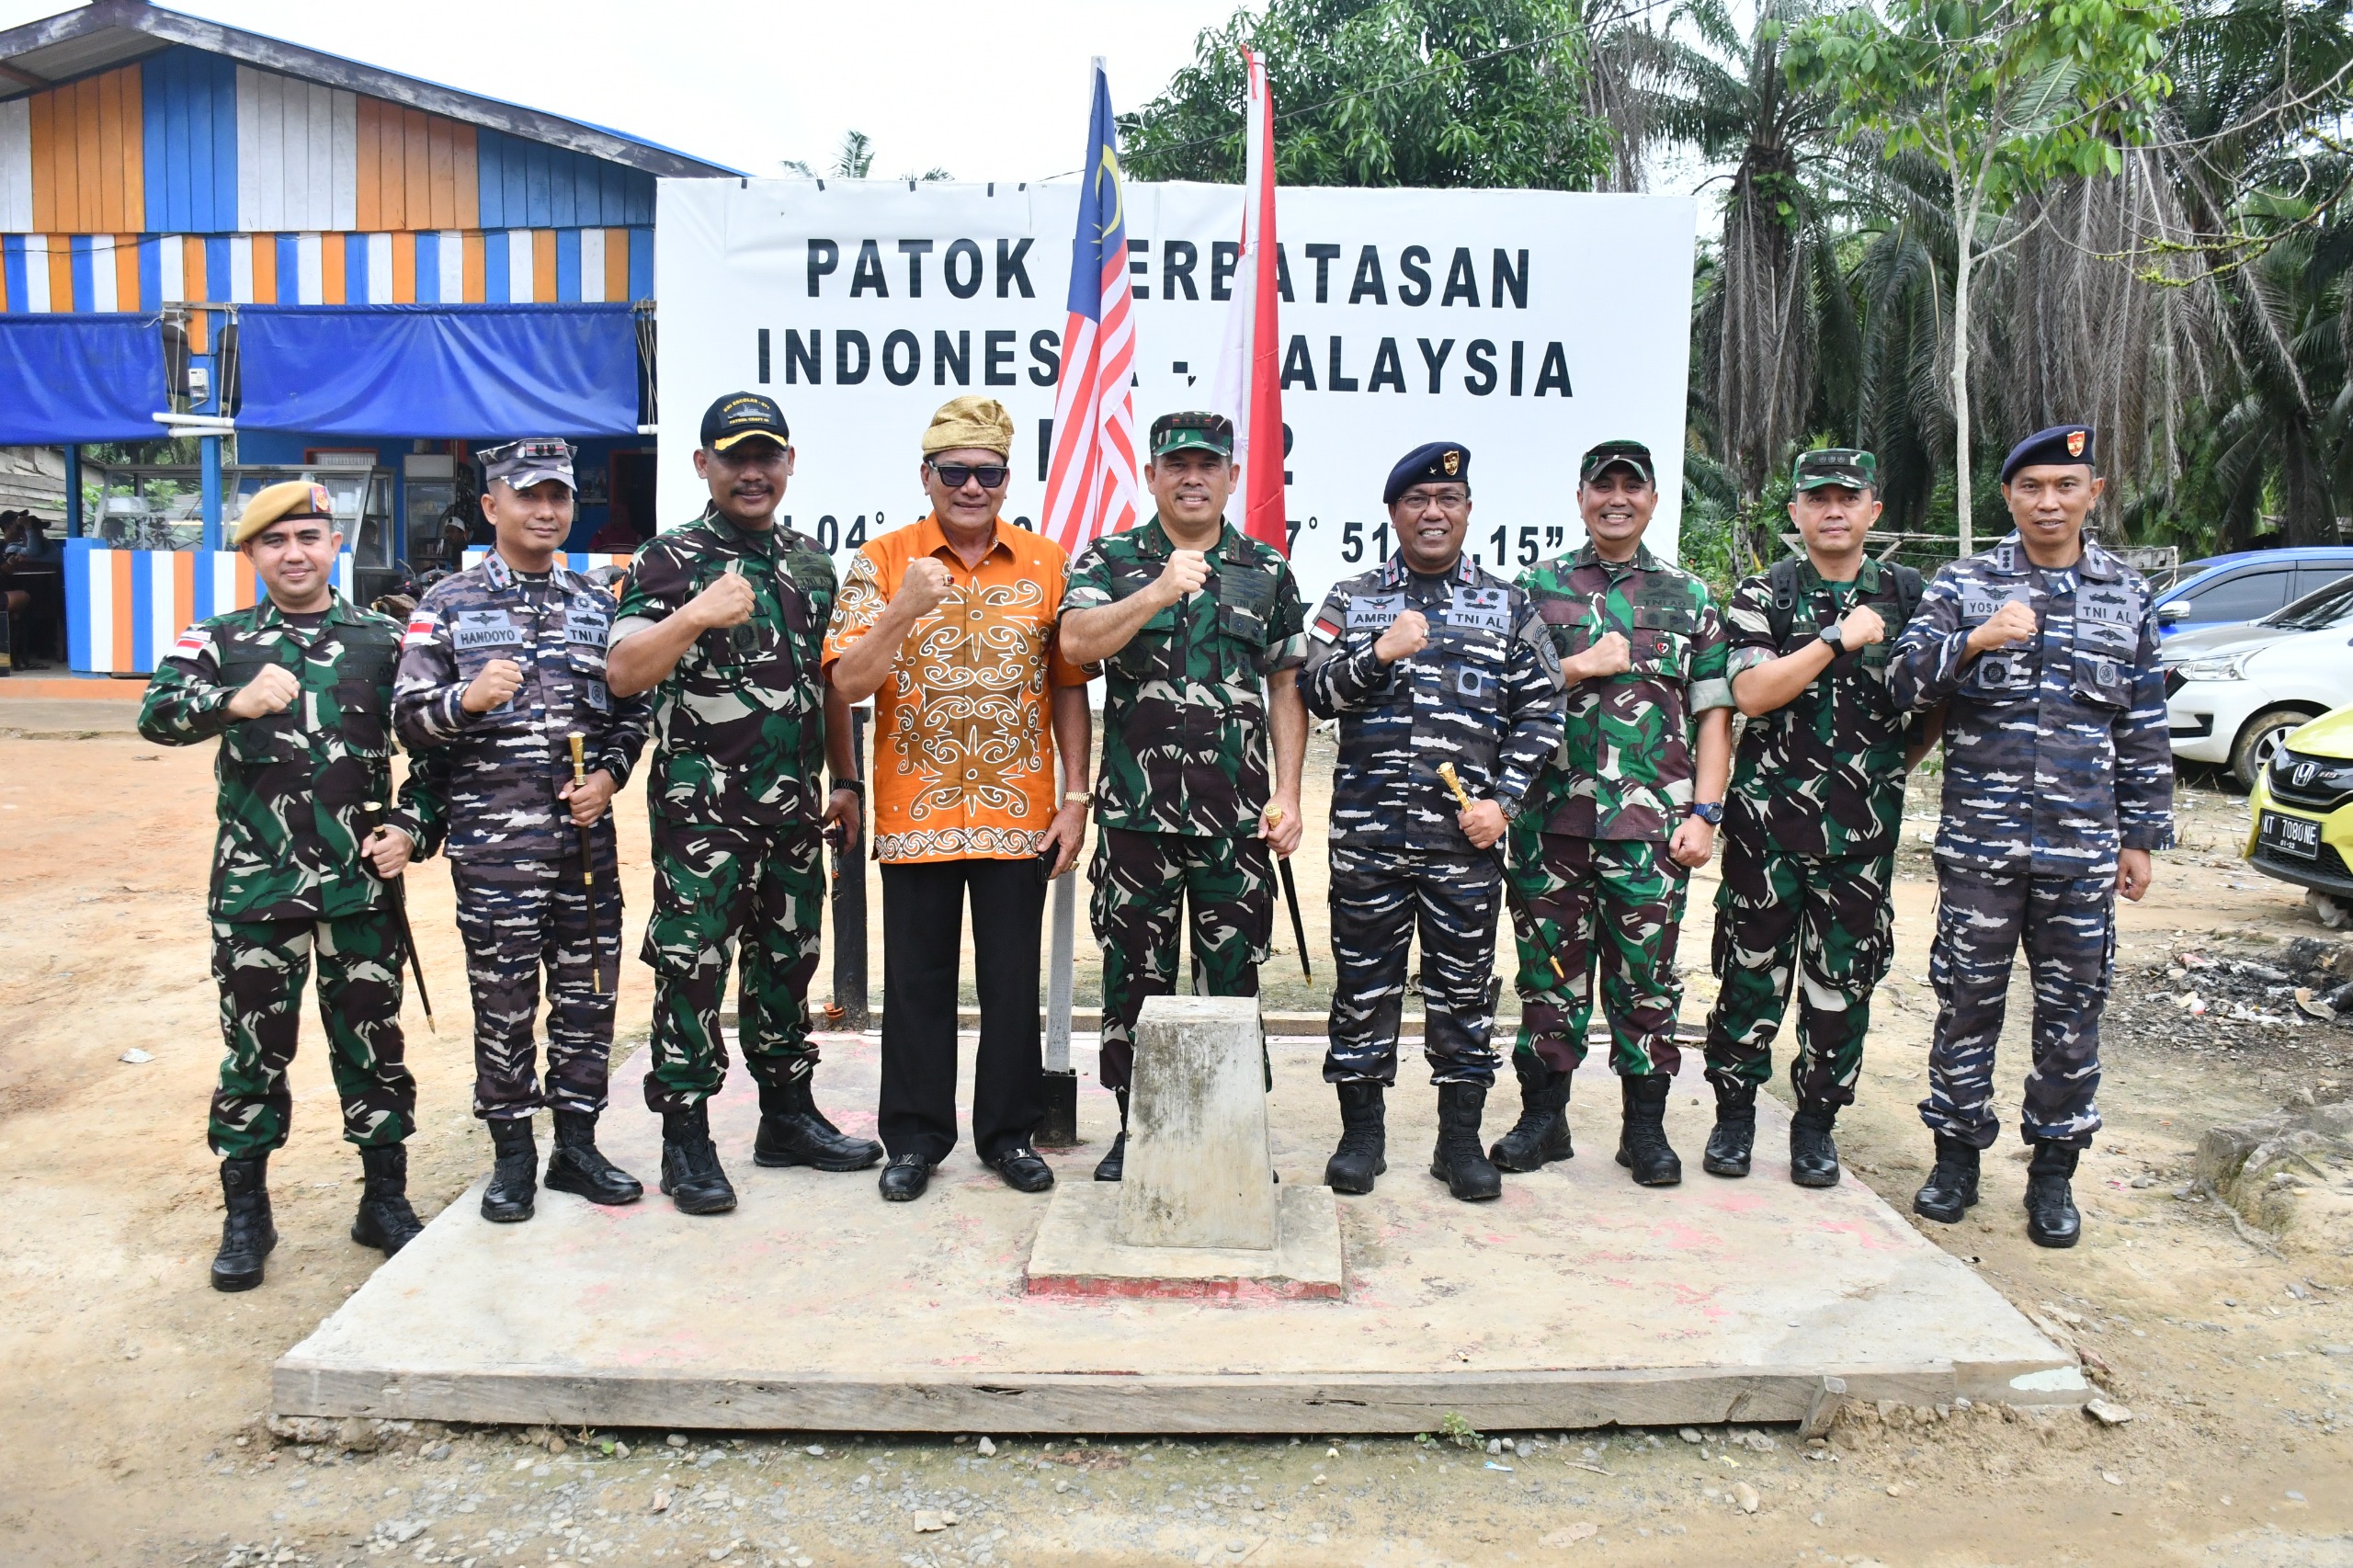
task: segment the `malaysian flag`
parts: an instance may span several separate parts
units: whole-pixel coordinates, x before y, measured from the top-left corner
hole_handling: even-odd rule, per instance
[[[1122,190],[1107,74],[1097,60],[1085,178],[1078,207],[1051,455],[1040,530],[1073,554],[1100,534],[1126,530],[1137,522],[1138,469],[1131,393],[1134,345]]]

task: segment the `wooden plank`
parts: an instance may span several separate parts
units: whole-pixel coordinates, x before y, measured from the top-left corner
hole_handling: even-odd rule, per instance
[[[457,204],[452,122],[438,117],[426,116],[427,210],[425,219],[415,226],[421,229],[438,230],[457,226]]]
[[[558,248],[555,233],[540,229],[533,234],[533,300],[539,302],[555,302],[559,298],[557,280]]]
[[[90,229],[110,231],[123,227],[128,221],[124,215],[123,194],[124,129],[121,98],[121,72],[107,73],[90,82],[97,99],[97,199]]]
[[[481,225],[479,195],[480,171],[476,128],[460,122],[450,122],[452,129],[452,165],[454,198],[453,216],[449,227],[460,229],[476,229]]]
[[[421,109],[404,108],[400,112],[403,139],[404,199],[404,219],[398,227],[413,230],[438,226],[430,221],[431,209],[430,140],[430,116]]]
[[[237,151],[235,134],[235,82],[233,64],[223,57],[207,61],[210,105],[209,146],[212,164],[208,183],[211,199],[205,226],[223,233],[236,228]]]
[[[135,63],[120,72],[123,82],[120,101],[123,154],[123,189],[117,224],[121,231],[142,231],[146,224],[144,87],[142,68]]]
[[[460,299],[464,302],[473,303],[485,301],[485,243],[483,234],[478,230],[468,230],[462,237],[463,265]]]
[[[114,237],[113,263],[116,274],[117,309],[124,311],[144,311],[153,308],[154,302],[145,299],[141,285],[141,256],[139,236],[132,233],[117,233]]]
[[[319,236],[321,254],[321,302],[330,304],[345,304],[347,261],[345,252],[347,235],[339,232],[329,232]]]
[[[417,300],[417,234],[412,230],[398,230],[390,234],[391,269],[389,299],[392,303],[415,303]],[[371,294],[376,291],[371,277]]]
[[[73,269],[72,235],[54,233],[47,236],[47,267],[50,292],[49,311],[57,314],[73,312],[75,303],[72,274]]]
[[[251,295],[253,302],[266,304],[278,302],[278,236],[274,233],[251,234]]]
[[[352,228],[362,233],[381,228],[381,152],[380,148],[381,104],[374,98],[360,97],[356,100],[355,119],[355,210]]]
[[[85,233],[100,226],[99,215],[102,183],[98,81],[92,77],[63,90],[72,94],[72,157],[75,166],[75,199],[72,207],[60,214],[74,231]]]
[[[29,181],[31,188],[31,223],[35,232],[56,228],[56,179],[53,166],[55,138],[53,120],[55,99],[52,93],[32,94],[27,105]]]
[[[347,231],[357,228],[357,188],[358,174],[358,158],[357,131],[359,100],[355,94],[337,92],[332,95],[330,211],[319,228]]]
[[[606,228],[604,251],[605,280],[603,298],[608,301],[625,301],[631,299],[629,284],[629,233],[626,228]]]

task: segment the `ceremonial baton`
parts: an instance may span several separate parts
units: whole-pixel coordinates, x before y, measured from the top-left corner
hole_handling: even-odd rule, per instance
[[[1290,914],[1304,976],[1312,984],[1313,975],[1307,949],[1307,942],[1294,880],[1288,858],[1278,855],[1275,858],[1283,897]],[[1279,807],[1267,809],[1265,819],[1269,827],[1279,824],[1285,813]]]
[[[1550,944],[1543,941],[1532,912],[1513,882],[1500,843],[1488,847],[1486,853],[1498,871],[1516,929],[1523,939],[1540,949],[1556,979],[1565,982],[1565,971]],[[1439,763],[1437,772],[1456,798],[1461,811],[1468,813],[1472,803],[1450,762]]]
[[[579,843],[581,879],[587,908],[586,915],[590,946],[593,994],[601,995],[603,992],[597,924],[597,896],[594,884],[592,827],[581,827],[574,822]],[[575,732],[568,734],[575,793],[585,789],[585,734]]]
[[[404,902],[404,877],[385,879],[390,892],[403,952],[415,977],[420,1006],[426,1017],[429,1029],[438,1035],[438,1025],[434,1018]],[[361,807],[363,821],[368,830],[363,838],[371,837],[384,827],[385,807],[381,801],[364,801]]]

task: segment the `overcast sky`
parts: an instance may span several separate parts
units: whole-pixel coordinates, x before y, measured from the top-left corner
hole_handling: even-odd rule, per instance
[[[775,175],[785,158],[827,169],[845,129],[865,131],[877,148],[873,174],[892,176],[942,166],[961,179],[1034,180],[1077,168],[1085,150],[1087,59],[1106,56],[1115,108],[1125,113],[1150,99],[1190,56],[1197,33],[1229,17],[1237,0],[1025,0],[996,6],[903,0],[184,0],[171,8],[474,92],[610,127],[753,174]],[[0,0],[0,26],[17,26],[69,8],[52,0]]]

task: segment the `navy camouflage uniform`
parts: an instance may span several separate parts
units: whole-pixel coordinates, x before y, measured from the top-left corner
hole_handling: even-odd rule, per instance
[[[1917,710],[1946,702],[1944,807],[1935,843],[1940,898],[1930,973],[1939,1004],[1922,1118],[1932,1131],[1984,1150],[1999,1135],[1991,1102],[1995,1043],[2003,1028],[2013,954],[2023,940],[2035,992],[2032,1052],[2020,1119],[2025,1140],[2086,1148],[2097,1129],[2098,1029],[2113,965],[2115,883],[2120,848],[2160,849],[2170,846],[2172,772],[2156,620],[2143,581],[2087,538],[2076,566],[2048,571],[2032,565],[2015,532],[1989,550],[1942,568],[1895,646],[1890,686],[1899,704]],[[2039,638],[1968,658],[1966,637],[2014,598],[2032,606],[2041,629]]]
[[[818,1057],[809,1038],[806,994],[819,958],[825,888],[820,824],[826,801],[821,648],[837,586],[833,562],[813,540],[782,526],[746,531],[715,512],[649,541],[638,553],[610,632],[611,644],[678,611],[722,574],[737,574],[753,590],[756,609],[747,623],[702,633],[654,691],[654,752],[647,791],[654,874],[654,904],[640,956],[657,975],[645,1100],[654,1112],[686,1111],[720,1091],[727,1062],[719,1018],[733,948],[739,960],[738,1036],[748,1072],[764,1089],[776,1092],[810,1077]]]
[[[1282,554],[1228,525],[1205,555],[1211,575],[1203,588],[1148,619],[1127,644],[1107,660],[1103,752],[1094,795],[1098,829],[1091,869],[1093,930],[1103,954],[1101,1083],[1117,1091],[1129,1085],[1136,1021],[1146,998],[1174,993],[1186,905],[1190,903],[1192,948],[1203,994],[1255,997],[1271,935],[1275,876],[1270,850],[1257,830],[1270,794],[1267,677],[1304,663],[1303,609],[1295,580]],[[1060,614],[1112,605],[1152,585],[1174,550],[1157,517],[1141,528],[1099,538],[1080,553],[1070,571]]]
[[[1493,858],[1462,835],[1456,800],[1435,770],[1450,761],[1468,793],[1514,810],[1561,739],[1563,703],[1558,660],[1529,596],[1463,557],[1450,572],[1431,578],[1409,571],[1402,556],[1333,587],[1311,624],[1303,696],[1313,714],[1340,720],[1340,747],[1329,824],[1333,943],[1338,973],[1330,1020],[1325,1081],[1394,1083],[1408,946],[1419,929],[1426,1050],[1434,1084],[1492,1084],[1497,1058],[1490,1041],[1497,987],[1493,977],[1495,921],[1503,887]],[[1380,634],[1409,608],[1427,618],[1429,642],[1421,652],[1384,667],[1372,651]]]
[[[301,994],[315,956],[318,996],[346,1140],[366,1150],[401,1143],[415,1128],[415,1083],[404,1060],[400,930],[388,890],[361,855],[363,803],[391,801],[392,695],[400,625],[336,596],[314,625],[289,620],[269,598],[189,627],[156,667],[137,721],[141,734],[159,745],[195,744],[216,737],[219,825],[209,901],[224,1052],[208,1131],[212,1152],[230,1160],[266,1155],[285,1144],[292,1100],[287,1075],[297,1047]],[[429,856],[439,836],[442,803],[414,772],[384,822],[410,835],[417,857]],[[240,722],[227,704],[267,664],[294,673],[301,694],[282,712]]]
[[[537,577],[517,572],[494,550],[481,563],[436,583],[415,608],[403,646],[393,704],[396,730],[448,802],[449,858],[475,1018],[475,1115],[485,1119],[527,1118],[542,1106],[594,1116],[605,1108],[619,973],[622,911],[613,816],[608,811],[586,834],[595,869],[594,921],[579,863],[582,835],[557,793],[573,777],[569,734],[584,734],[586,767],[626,784],[647,735],[651,698],[612,699],[605,683],[606,645],[614,607],[610,596],[561,563]],[[503,706],[478,715],[462,707],[465,687],[494,658],[517,663],[524,682]],[[536,1072],[534,1028],[543,969],[547,977],[547,1068],[544,1092]]]

